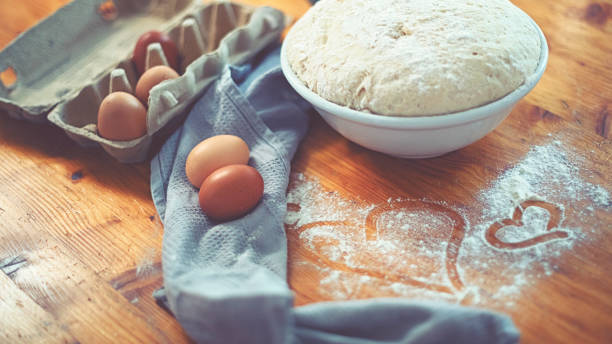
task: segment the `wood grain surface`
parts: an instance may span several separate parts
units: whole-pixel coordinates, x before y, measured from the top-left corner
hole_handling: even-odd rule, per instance
[[[575,153],[580,178],[611,191],[610,179],[612,88],[612,2],[606,1],[564,0],[513,0],[543,28],[550,45],[549,67],[538,85],[496,130],[473,145],[438,158],[425,160],[403,160],[368,151],[339,136],[314,113],[310,129],[293,162],[293,188],[300,182],[299,174],[318,182],[322,191],[368,212],[368,222],[355,228],[365,231],[366,239],[377,236],[378,220],[388,211],[413,208],[441,214],[452,230],[448,235],[433,227],[430,237],[448,241],[445,262],[449,283],[439,285],[404,274],[401,264],[420,264],[418,259],[402,252],[358,253],[354,256],[365,263],[359,268],[313,249],[302,233],[318,226],[334,227],[339,231],[351,231],[355,224],[352,217],[331,217],[326,223],[288,224],[289,256],[289,282],[296,295],[296,306],[323,300],[394,296],[406,297],[413,291],[426,290],[428,299],[441,299],[508,312],[522,332],[522,343],[611,343],[612,337],[612,217],[610,203],[585,215],[567,209],[556,218],[555,205],[533,203],[522,205],[547,208],[551,214],[549,233],[563,221],[580,224],[589,237],[549,260],[553,270],[523,287],[510,306],[490,296],[477,301],[467,293],[456,299],[456,291],[466,289],[465,277],[474,271],[458,267],[457,256],[465,233],[478,224],[463,220],[480,212],[479,194],[503,173],[519,163],[532,148],[558,141],[560,146]],[[79,148],[56,127],[13,120],[0,113],[0,291],[0,342],[60,342],[175,343],[190,342],[175,319],[155,302],[150,293],[162,285],[160,249],[163,230],[150,197],[148,164],[122,165],[107,156],[103,150]],[[0,47],[68,1],[0,0]],[[277,6],[296,18],[308,9],[308,2],[301,0],[244,0],[249,4]],[[505,277],[493,266],[481,281],[483,288]],[[390,262],[393,271],[382,269],[378,259],[385,255],[405,257],[403,262]],[[496,239],[493,225],[487,238],[502,253],[514,249]],[[520,222],[522,211],[499,221],[506,225]],[[329,283],[330,276],[349,277],[341,283]],[[570,203],[576,207],[589,207],[588,200]],[[288,211],[299,214],[301,204],[292,204]],[[531,242],[523,246],[524,253],[539,242]],[[403,200],[391,207],[388,199]],[[339,284],[346,290],[336,293]],[[566,240],[562,233],[555,239]]]

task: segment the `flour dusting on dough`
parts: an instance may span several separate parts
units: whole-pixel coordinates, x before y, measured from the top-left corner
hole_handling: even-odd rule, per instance
[[[444,0],[389,0],[363,1],[321,0],[296,23],[285,41],[287,57],[293,71],[310,89],[327,100],[356,109],[384,115],[412,116],[441,114],[469,109],[501,98],[521,85],[532,76],[539,62],[541,47],[539,33],[527,15],[507,0],[478,0],[466,1]]]

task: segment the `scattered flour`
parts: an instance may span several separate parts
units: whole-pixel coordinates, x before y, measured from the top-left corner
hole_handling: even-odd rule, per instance
[[[154,248],[148,248],[145,252],[143,256],[138,263],[136,269],[136,276],[139,278],[145,278],[157,272],[157,268],[155,264],[157,252]]]
[[[534,147],[519,164],[504,173],[494,184],[492,188],[483,192],[481,197],[487,205],[483,214],[483,218],[494,218],[502,216],[510,216],[516,206],[526,200],[547,200],[563,202],[568,206],[573,205],[577,202],[592,202],[592,206],[603,208],[609,208],[611,204],[608,191],[601,186],[591,184],[581,179],[579,168],[570,161],[569,154],[562,150],[560,142],[555,140],[552,144]],[[576,164],[580,162],[578,157],[572,157]]]
[[[397,296],[475,304],[484,303],[512,307],[520,296],[521,290],[554,273],[561,255],[571,249],[579,241],[589,239],[586,234],[593,229],[583,227],[579,218],[597,211],[610,211],[610,197],[606,188],[583,181],[579,169],[557,142],[534,148],[512,168],[504,172],[485,190],[480,193],[476,204],[469,205],[468,211],[459,211],[448,205],[427,200],[388,199],[386,203],[373,205],[354,200],[348,200],[336,192],[325,191],[316,179],[297,174],[288,194],[288,202],[299,205],[291,207],[286,219],[287,229],[299,235],[299,244],[313,253],[316,259],[294,262],[297,274],[302,266],[320,272],[320,295],[330,299],[344,299],[373,296]],[[465,236],[459,247],[456,268],[460,285],[453,282],[447,267],[447,251],[456,221],[440,210],[440,206],[460,215],[465,223]],[[523,215],[512,224],[500,227],[494,235],[500,242],[517,245],[552,231],[564,233],[564,237],[559,237],[521,247],[496,247],[485,235],[497,222],[513,219],[518,208]],[[376,216],[373,227],[371,214],[381,207],[386,210]],[[546,229],[552,219],[557,218],[555,228]]]

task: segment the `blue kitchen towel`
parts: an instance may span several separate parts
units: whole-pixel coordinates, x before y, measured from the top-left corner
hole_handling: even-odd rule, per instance
[[[167,304],[185,330],[194,340],[203,343],[513,343],[518,341],[518,333],[509,317],[487,311],[434,302],[416,302],[404,299],[376,299],[341,302],[326,302],[293,308],[293,294],[286,283],[287,246],[283,223],[286,213],[286,194],[292,157],[308,126],[308,104],[294,93],[282,75],[279,65],[279,49],[246,66],[226,68],[221,77],[196,104],[180,129],[171,136],[151,163],[151,188],[154,202],[164,225],[162,261]],[[263,199],[253,211],[241,218],[225,223],[214,222],[204,215],[198,206],[198,190],[191,186],[185,175],[185,161],[190,150],[202,140],[217,134],[232,134],[244,138],[251,150],[250,165],[256,168],[263,177],[265,186]]]

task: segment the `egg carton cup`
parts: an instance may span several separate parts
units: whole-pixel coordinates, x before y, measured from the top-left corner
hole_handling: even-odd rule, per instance
[[[119,161],[128,163],[146,160],[154,135],[178,122],[205,90],[220,74],[227,64],[242,64],[272,43],[279,40],[287,20],[281,11],[267,7],[254,7],[225,1],[211,2],[184,0],[125,0],[121,1],[75,0],[20,36],[0,53],[0,73],[10,68],[16,72],[17,82],[7,86],[0,80],[0,112],[7,112],[11,117],[38,122],[48,119],[52,124],[61,128],[77,143],[84,146],[100,146]],[[151,89],[148,103],[146,135],[130,141],[112,141],[99,136],[96,127],[98,108],[104,97],[113,91],[133,92],[139,75],[130,57],[139,36],[150,30],[166,31],[179,50],[179,78],[163,81]],[[152,44],[147,49],[147,66],[168,65],[160,44]]]

